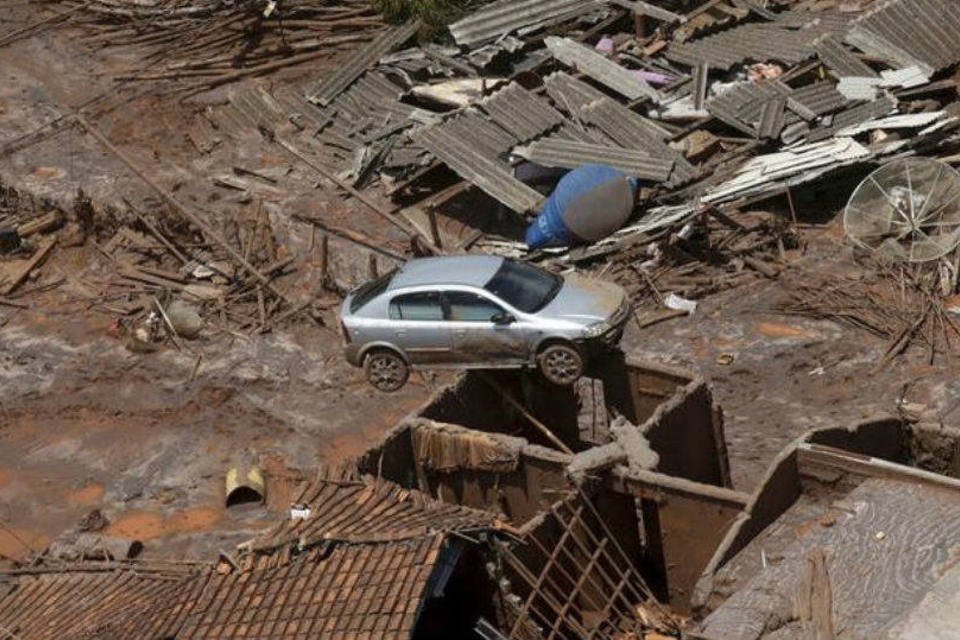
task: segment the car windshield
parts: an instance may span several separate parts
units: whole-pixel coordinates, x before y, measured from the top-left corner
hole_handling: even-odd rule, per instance
[[[545,307],[555,296],[562,286],[563,278],[528,264],[506,259],[498,270],[484,288],[515,308],[526,313],[533,313]]]
[[[351,313],[355,313],[358,311],[370,301],[384,292],[388,287],[396,272],[394,269],[381,276],[362,285],[355,290],[350,306]]]

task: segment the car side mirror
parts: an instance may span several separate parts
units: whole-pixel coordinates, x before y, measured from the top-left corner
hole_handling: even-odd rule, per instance
[[[514,322],[516,322],[516,318],[512,314],[505,312],[499,312],[491,317],[492,322],[498,325],[508,325]]]

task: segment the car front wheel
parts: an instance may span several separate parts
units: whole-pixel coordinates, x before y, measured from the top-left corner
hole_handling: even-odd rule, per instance
[[[409,368],[405,361],[396,353],[388,350],[378,350],[369,354],[364,361],[364,369],[368,382],[377,389],[384,392],[394,392],[403,387],[409,376]]]
[[[584,368],[583,357],[575,347],[568,344],[556,343],[550,345],[543,349],[538,358],[539,369],[547,380],[555,385],[566,386],[573,384],[582,376]]]

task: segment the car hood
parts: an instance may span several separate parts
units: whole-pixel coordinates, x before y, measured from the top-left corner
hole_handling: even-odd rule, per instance
[[[554,318],[577,322],[587,325],[608,319],[618,311],[626,300],[626,293],[622,287],[610,282],[591,279],[576,275],[569,275],[564,278],[564,284],[555,297],[542,309],[537,314],[537,316]]]

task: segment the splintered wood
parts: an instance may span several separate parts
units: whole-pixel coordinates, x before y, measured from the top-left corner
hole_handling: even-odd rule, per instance
[[[284,0],[281,12],[264,2],[175,1],[154,4],[126,1],[83,0],[63,2],[69,9],[67,20],[85,30],[84,41],[93,46],[126,46],[147,48],[146,62],[118,75],[118,79],[129,81],[170,80],[192,88],[209,88],[239,79],[351,51],[371,38],[383,25],[382,19],[369,2],[358,0],[334,2],[313,2],[305,0]]]
[[[960,340],[960,327],[950,311],[948,303],[934,287],[930,277],[930,268],[923,269],[891,266],[872,262],[868,275],[860,277],[834,275],[829,273],[808,271],[792,272],[785,282],[788,299],[777,306],[777,310],[786,314],[831,320],[860,329],[887,340],[888,346],[877,367],[883,366],[915,344],[925,349],[931,363],[938,354],[956,355]]]
[[[618,247],[616,253],[609,256],[609,270],[600,275],[614,279],[628,290],[634,302],[660,304],[667,295],[673,293],[688,298],[696,299],[760,279],[778,277],[786,260],[785,250],[797,246],[796,233],[772,214],[753,212],[722,212],[710,209],[680,230],[672,229],[652,236],[640,235],[627,245]],[[677,315],[645,311],[637,317],[642,326],[648,326]],[[583,259],[593,259],[599,256],[587,254]]]

